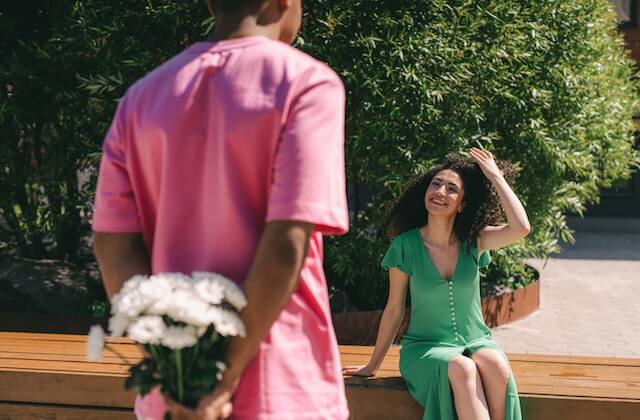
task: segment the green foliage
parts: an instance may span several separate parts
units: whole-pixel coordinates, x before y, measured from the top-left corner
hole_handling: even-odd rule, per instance
[[[161,0],[136,1],[128,0],[101,1],[89,0],[38,0],[27,8],[18,4],[0,15],[1,40],[0,81],[12,87],[2,86],[0,93],[0,215],[7,220],[23,255],[38,258],[47,257],[72,258],[76,256],[85,220],[89,217],[101,144],[120,97],[128,86],[147,72],[181,50],[190,39],[199,39],[207,29],[207,9],[202,3]]]
[[[382,306],[386,295],[386,278],[378,263],[388,243],[379,227],[389,201],[400,192],[408,180],[442,158],[449,151],[465,150],[476,143],[515,163],[520,171],[515,188],[526,204],[534,230],[526,242],[497,252],[485,279],[488,284],[499,279],[514,287],[529,276],[523,266],[524,257],[545,257],[557,249],[558,238],[571,239],[563,214],[582,211],[586,203],[597,201],[598,190],[628,176],[640,157],[632,148],[632,113],[636,108],[636,85],[631,63],[623,54],[608,0],[538,1],[406,0],[398,3],[387,0],[305,0],[306,17],[299,46],[332,66],[342,75],[348,91],[347,168],[349,183],[373,192],[373,199],[365,208],[357,209],[351,234],[328,242],[327,259],[334,287],[346,289],[355,304],[363,309]],[[185,41],[201,39],[212,24],[202,2],[159,0],[36,0],[29,3],[30,14],[22,12],[20,3],[0,16],[0,216],[6,219],[23,255],[34,257],[52,256],[74,258],[85,220],[89,217],[100,145],[119,98],[131,83],[184,47]],[[90,180],[79,183],[79,172]]]
[[[597,201],[599,189],[629,176],[640,157],[633,149],[632,112],[637,108],[633,66],[623,52],[614,17],[607,0],[557,0],[526,2],[511,0],[480,2],[469,0],[408,0],[398,3],[382,0],[360,0],[348,1],[311,0],[304,3],[309,13],[300,44],[310,53],[325,60],[343,76],[348,92],[347,152],[348,180],[375,192],[371,204],[357,212],[350,235],[329,242],[327,257],[335,287],[344,289],[360,309],[382,307],[386,298],[387,279],[378,264],[388,243],[380,229],[389,201],[401,191],[407,181],[451,151],[462,151],[479,144],[515,164],[519,172],[515,188],[526,206],[534,230],[525,242],[496,252],[484,282],[516,286],[531,277],[523,264],[525,257],[546,257],[558,249],[558,239],[572,240],[563,215],[568,212],[581,213],[586,203]]]

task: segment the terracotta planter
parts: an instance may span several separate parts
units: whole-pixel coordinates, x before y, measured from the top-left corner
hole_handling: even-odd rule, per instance
[[[380,321],[383,310],[373,310],[371,311],[363,311],[336,313],[333,314],[333,321],[334,327],[339,344],[350,345],[374,345],[376,338]],[[408,308],[404,320],[394,341],[397,343],[407,329],[410,316],[410,311]]]
[[[497,296],[490,296],[482,299],[482,309],[484,318],[487,325],[492,328],[512,322],[523,318],[531,314],[539,309],[540,301],[540,279],[523,288]]]
[[[505,293],[499,296],[493,296],[482,298],[482,310],[485,321],[489,327],[494,327],[521,319],[533,313],[539,308],[540,298],[540,280],[538,280],[526,287],[512,292]],[[382,310],[333,313],[333,322],[339,344],[356,345],[374,345],[380,320],[382,315]],[[406,314],[395,340],[396,344],[407,329],[411,311],[408,308]]]

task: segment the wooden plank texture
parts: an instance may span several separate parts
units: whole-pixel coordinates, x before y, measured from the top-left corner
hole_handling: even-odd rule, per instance
[[[603,358],[587,357],[508,354],[520,393],[524,395],[547,395],[556,396],[602,398],[640,400],[640,361],[633,359]],[[373,378],[348,378],[345,382],[350,386],[360,387],[401,389],[405,387],[398,370],[399,349],[394,346],[389,352],[378,374]],[[362,365],[369,361],[373,348],[364,346],[341,346],[341,356],[343,365]]]
[[[114,409],[83,407],[62,406],[46,404],[24,404],[4,403],[0,402],[0,420],[32,420],[36,419],[41,420],[135,420],[135,416],[131,410]]]
[[[132,363],[136,363],[142,357],[139,348],[128,339],[109,339],[108,343],[119,355],[105,351],[103,363],[92,363],[85,360],[86,336],[77,335],[0,332],[0,420],[29,418],[58,419],[102,418],[109,420],[129,418],[135,394],[123,390],[123,382]],[[640,419],[640,360],[633,359],[515,354],[508,354],[518,385],[527,419],[552,419],[575,420],[602,419]],[[422,418],[422,409],[409,395],[398,371],[399,347],[393,347],[385,359],[379,372],[374,378],[346,378],[345,382],[353,419],[387,418],[397,420]],[[365,346],[340,346],[342,365],[362,365],[368,362],[373,348]]]

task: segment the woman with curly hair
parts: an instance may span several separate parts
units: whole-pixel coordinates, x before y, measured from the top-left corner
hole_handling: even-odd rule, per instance
[[[507,181],[515,174],[509,163],[495,161],[490,152],[474,148],[469,152],[473,160],[457,155],[449,155],[445,163],[432,168],[412,182],[392,206],[387,221],[389,236],[394,239],[382,261],[382,266],[389,271],[389,298],[382,317],[372,358],[366,366],[346,367],[342,372],[348,375],[373,376],[379,368],[402,322],[408,289],[411,297],[411,319],[400,350],[400,370],[411,394],[425,408],[424,419],[435,420],[522,419],[516,386],[507,358],[484,322],[480,303],[479,268],[486,267],[490,261],[489,251],[507,246],[525,237],[531,231],[526,211]],[[499,224],[503,210],[508,224]]]

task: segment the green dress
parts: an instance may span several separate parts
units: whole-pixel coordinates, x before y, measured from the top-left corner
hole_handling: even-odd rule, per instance
[[[412,396],[425,408],[423,420],[452,420],[457,418],[448,376],[448,361],[456,355],[470,355],[481,349],[495,349],[507,360],[498,343],[493,340],[491,331],[484,322],[481,308],[479,278],[479,267],[486,267],[491,261],[490,255],[486,252],[478,259],[477,246],[472,246],[468,252],[467,247],[461,244],[457,263],[451,281],[444,280],[431,260],[423,242],[419,229],[413,229],[395,237],[381,263],[383,268],[395,267],[409,275],[409,288],[411,300],[411,317],[407,331],[401,342],[400,361],[400,371]],[[522,416],[515,381],[512,374],[508,382],[504,420],[520,420]]]

